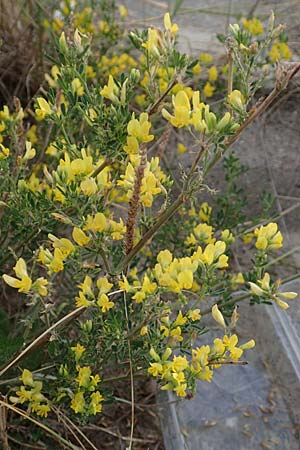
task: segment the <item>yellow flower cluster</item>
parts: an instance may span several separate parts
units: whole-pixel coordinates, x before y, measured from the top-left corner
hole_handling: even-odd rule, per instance
[[[159,285],[172,292],[179,293],[183,289],[190,289],[193,287],[194,275],[198,267],[198,261],[191,257],[177,258],[173,258],[173,256],[169,250],[162,250],[157,257],[157,264],[155,265],[154,272],[155,277]]]
[[[171,347],[175,345],[179,342],[183,341],[182,331],[182,327],[187,324],[200,320],[201,316],[200,309],[196,308],[197,309],[189,310],[185,316],[182,313],[182,311],[179,311],[175,320],[171,322],[169,315],[162,317],[161,320],[160,330],[164,338],[167,338],[167,345]]]
[[[47,235],[52,243],[53,250],[54,248],[53,255],[49,249],[40,248],[37,260],[47,267],[49,274],[59,272],[64,269],[64,261],[69,255],[75,251],[75,247],[69,239],[65,238],[58,238],[51,234]]]
[[[243,25],[245,30],[247,30],[254,36],[258,35],[263,34],[264,31],[263,26],[260,20],[256,18],[250,19],[243,18],[242,21]]]
[[[96,283],[98,290],[97,298],[95,295],[93,288],[93,282],[90,276],[87,275],[84,280],[79,286],[80,290],[78,295],[75,299],[76,307],[87,307],[95,305],[98,305],[102,312],[104,313],[108,311],[115,306],[114,302],[109,300],[108,294],[113,286],[106,277],[102,277],[97,279]]]
[[[98,232],[105,233],[109,234],[113,240],[121,240],[126,232],[126,228],[121,217],[118,223],[112,219],[108,219],[103,213],[97,213],[94,215],[88,215],[85,223],[82,230],[89,231],[94,233]]]
[[[139,143],[146,143],[151,141],[154,139],[154,135],[149,134],[150,129],[151,127],[151,123],[148,119],[148,113],[142,113],[138,119],[135,118],[135,114],[133,112],[132,118],[129,122],[127,128],[128,135],[127,140],[127,145],[124,146],[124,150],[129,154],[138,154],[139,150]]]
[[[48,292],[47,288],[48,282],[44,277],[40,277],[34,282],[32,282],[32,279],[28,276],[27,267],[26,263],[23,258],[19,258],[16,263],[13,269],[14,269],[17,278],[4,274],[3,279],[5,283],[14,288],[18,289],[18,292],[24,292],[28,293],[32,290],[33,292],[37,293],[42,296],[47,296]]]
[[[65,197],[66,189],[65,184],[68,185],[74,182],[77,184],[77,192],[86,196],[90,196],[102,192],[111,186],[110,175],[111,168],[108,166],[104,167],[102,171],[95,177],[92,176],[94,170],[104,162],[104,158],[99,158],[96,164],[93,164],[93,157],[87,153],[87,149],[81,148],[81,158],[75,158],[72,162],[69,155],[66,151],[64,154],[64,159],[61,158],[57,167],[56,171],[53,171],[52,176],[56,182],[56,189],[52,190],[56,194],[54,199],[62,203],[66,202],[66,195]]]
[[[193,231],[188,237],[185,241],[185,244],[193,246],[197,244],[202,244],[214,243],[216,239],[212,237],[213,235],[213,228],[207,224],[206,223],[202,224],[200,222],[193,230]]]
[[[192,95],[192,108],[188,96],[184,90],[180,90],[176,95],[173,95],[172,100],[174,111],[174,115],[172,115],[164,108],[162,112],[163,117],[171,123],[175,127],[180,128],[192,125],[195,129],[203,134],[208,135],[217,132],[221,132],[227,127],[233,130],[238,126],[233,121],[230,113],[226,112],[222,118],[218,121],[216,115],[210,111],[210,106],[200,102],[200,95],[199,91],[194,91]]]
[[[115,77],[127,71],[132,68],[136,67],[138,63],[133,57],[126,53],[123,53],[120,55],[111,56],[110,58],[105,55],[102,56],[99,63],[97,65],[100,73],[106,75],[111,75]]]
[[[156,58],[159,58],[165,49],[169,47],[174,41],[176,35],[179,29],[177,24],[172,24],[169,13],[164,14],[164,21],[165,31],[166,32],[162,33],[158,30],[154,28],[148,28],[148,37],[147,41],[143,42],[142,46],[146,49],[149,55]]]
[[[282,42],[277,42],[273,44],[269,53],[270,60],[274,63],[283,59],[290,59],[292,55],[291,51],[289,47],[286,43]]]
[[[267,225],[255,229],[254,234],[257,238],[255,245],[258,250],[268,251],[274,249],[278,249],[282,247],[283,243],[283,239],[282,235],[280,231],[278,231],[278,227],[276,223],[271,222]]]
[[[211,381],[213,374],[213,370],[219,367],[228,361],[237,361],[242,355],[245,350],[255,347],[255,342],[251,340],[238,347],[238,338],[235,334],[231,336],[224,335],[223,339],[216,338],[212,347],[205,345],[192,350],[192,356],[190,361],[186,356],[174,355],[171,360],[172,351],[168,346],[161,358],[153,348],[150,351],[150,355],[153,361],[148,369],[148,373],[157,378],[163,383],[162,390],[172,389],[178,396],[183,397],[187,396],[187,390],[192,389],[194,380]]]
[[[47,417],[47,416],[51,409],[49,403],[47,399],[41,392],[44,384],[40,381],[34,381],[32,373],[28,370],[24,369],[20,378],[23,384],[20,388],[20,390],[16,392],[17,397],[11,396],[10,399],[13,403],[28,403],[31,411],[36,413],[39,417]]]
[[[213,270],[218,269],[222,269],[228,267],[228,257],[224,253],[226,249],[226,244],[222,241],[216,241],[218,242],[208,244],[203,251],[199,245],[190,257],[174,258],[172,254],[169,250],[164,250],[159,253],[157,257],[157,263],[154,269],[154,275],[159,285],[171,292],[179,293],[185,289],[187,290],[196,288],[196,283],[194,277],[194,275],[199,266],[207,269],[209,268]]]
[[[100,381],[99,375],[92,375],[91,367],[87,366],[82,367],[78,365],[77,366],[78,375],[76,379],[77,385],[77,392],[73,396],[71,403],[71,408],[76,414],[95,415],[102,411],[102,403],[104,399],[101,393],[96,388]]]
[[[271,287],[270,282],[270,275],[266,272],[261,280],[257,280],[257,283],[249,282],[250,288],[250,292],[252,295],[261,297],[267,300],[272,300],[282,309],[286,309],[290,306],[282,299],[287,299],[291,300],[297,297],[298,294],[294,292],[278,292],[277,290],[280,284],[281,283],[274,283]]]

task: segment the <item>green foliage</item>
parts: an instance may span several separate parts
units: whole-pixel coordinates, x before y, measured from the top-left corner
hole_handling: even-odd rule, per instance
[[[233,364],[255,345],[253,339],[241,345],[233,331],[238,318],[235,305],[247,297],[252,303],[275,303],[284,310],[288,305],[283,299],[293,299],[296,293],[278,293],[279,284],[271,280],[265,269],[272,251],[282,247],[282,236],[276,223],[262,224],[260,220],[268,217],[272,203],[270,196],[263,197],[261,217],[249,218],[245,213],[247,198],[238,181],[246,170],[234,153],[224,157],[225,190],[217,195],[207,176],[255,116],[250,102],[265,76],[262,67],[269,63],[268,46],[279,36],[273,22],[257,42],[253,37],[263,28],[261,23],[253,22],[232,26],[229,38],[231,59],[228,67],[217,68],[209,54],[201,54],[196,62],[176,49],[178,27],[166,13],[163,30],[125,32],[126,8],[117,10],[114,2],[100,1],[101,18],[96,15],[94,2],[77,2],[70,20],[71,2],[65,2],[40,20],[47,37],[46,46],[52,66],[45,74],[45,82],[30,104],[23,109],[16,99],[14,109],[5,107],[0,112],[0,168],[3,181],[1,188],[1,257],[4,286],[7,297],[15,288],[20,294],[19,329],[12,347],[7,336],[8,322],[4,315],[1,345],[7,346],[2,363],[24,342],[33,342],[10,366],[4,366],[2,376],[17,364],[23,371],[18,386],[6,384],[10,402],[42,418],[62,412],[80,426],[90,421],[109,404],[116,401],[113,381],[122,380],[134,386],[135,377],[154,377],[161,388],[173,390],[180,398],[195,393],[198,380],[210,382],[214,371],[229,362]],[[242,275],[234,269],[234,245],[242,242],[249,246],[252,262]],[[221,336],[208,345],[202,345],[201,336],[209,330],[205,318],[209,312],[222,329]],[[177,154],[168,141],[173,128],[192,140],[190,152],[182,143]],[[218,110],[207,100],[215,95],[219,97]],[[204,201],[209,195],[214,195],[215,207]],[[25,359],[33,348],[35,357]],[[176,161],[175,170],[170,163],[172,157]]]

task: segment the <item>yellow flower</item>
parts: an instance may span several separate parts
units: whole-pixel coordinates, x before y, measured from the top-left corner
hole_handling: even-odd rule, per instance
[[[245,100],[242,94],[239,90],[233,90],[228,96],[228,100],[230,105],[236,109],[240,111],[244,111],[244,108]]]
[[[83,367],[79,367],[78,375],[76,379],[77,382],[79,387],[84,387],[88,388],[90,384],[91,373],[91,369],[89,366],[85,366]]]
[[[4,159],[8,158],[8,157],[10,153],[10,152],[9,148],[2,146],[4,145],[0,143],[0,160],[4,160]]]
[[[189,124],[190,120],[191,107],[189,99],[185,91],[181,89],[173,98],[174,116],[171,115],[166,109],[162,108],[162,115],[166,120],[170,121],[173,126],[180,128],[185,126]]]
[[[125,291],[126,293],[130,292],[131,288],[129,283],[126,277],[125,276],[124,274],[123,276],[123,280],[118,281],[118,284],[120,289]]]
[[[33,387],[34,383],[32,373],[28,369],[24,369],[20,378],[20,379],[24,385]]]
[[[212,212],[212,208],[209,206],[207,202],[203,202],[200,207],[199,214],[199,219],[206,223],[209,223],[210,217]]]
[[[86,77],[88,78],[92,78],[96,77],[96,73],[93,68],[92,66],[88,65],[86,67]],[[96,117],[97,117],[97,113],[91,107],[91,110],[89,110],[89,115],[92,120]]]
[[[167,267],[172,261],[173,257],[170,251],[168,250],[163,250],[161,251],[160,251],[157,257],[157,261],[161,264],[162,267]]]
[[[164,16],[164,24],[166,31],[168,31],[174,36],[176,35],[179,29],[178,25],[176,24],[172,24],[171,21],[169,12],[167,12]]]
[[[38,292],[41,296],[46,296],[48,293],[48,291],[46,287],[48,285],[48,281],[44,278],[43,277],[39,277],[33,284],[32,286],[33,290]]]
[[[179,342],[183,341],[183,339],[181,329],[178,325],[177,327],[171,330],[170,334],[169,334],[171,338],[171,342]]]
[[[210,98],[208,97],[212,97],[215,90],[215,87],[213,86],[208,82],[207,81],[203,89],[203,94],[204,92],[205,97]]]
[[[136,303],[140,303],[143,302],[146,297],[146,296],[145,292],[141,291],[139,291],[135,293],[132,298],[133,298]]]
[[[216,81],[218,77],[218,73],[217,69],[215,65],[211,66],[208,70],[208,77],[209,81],[214,82]]]
[[[98,278],[97,282],[96,283],[99,290],[99,294],[106,294],[110,291],[113,286],[113,284],[108,281],[106,277],[102,277],[104,278]]]
[[[175,327],[184,325],[186,323],[187,319],[187,318],[182,315],[182,311],[179,311],[179,312],[176,319],[172,325],[173,326]]]
[[[250,286],[250,291],[253,295],[260,296],[264,294],[264,293],[263,289],[258,286],[258,285],[253,282],[248,282]]]
[[[60,238],[60,239],[55,236],[51,234],[48,234],[48,238],[52,241],[52,244],[53,248],[59,248],[64,258],[68,257],[75,249],[74,245],[72,243],[69,239],[65,238]]]
[[[193,272],[190,270],[185,270],[181,272],[177,275],[178,283],[181,289],[191,289],[191,288],[193,284]]]
[[[141,336],[145,336],[148,332],[148,328],[147,326],[143,326],[140,331],[140,334]]]
[[[32,147],[32,143],[30,141],[26,141],[25,146],[25,153],[22,159],[25,160],[23,161],[29,160],[34,158],[36,154],[36,150],[33,148]]]
[[[101,401],[102,403],[104,399],[103,397],[99,391],[96,391],[91,394],[90,399],[89,408],[89,412],[94,415],[102,411],[102,406]]]
[[[35,408],[32,407],[32,410],[34,410],[38,416],[43,417],[47,417],[48,415],[48,414],[51,410],[50,406],[47,404],[37,404]]]
[[[83,228],[85,231],[89,231],[102,232],[106,230],[108,225],[107,220],[104,214],[102,213],[96,213],[95,216],[88,215],[87,218],[86,223]]]
[[[85,409],[85,404],[84,393],[82,392],[77,392],[71,402],[71,407],[74,411],[76,414],[81,413],[83,413]]]
[[[53,257],[49,265],[50,272],[58,272],[63,270],[64,269],[63,260],[64,260],[64,256],[62,252],[59,248],[55,248]]]
[[[87,245],[90,241],[91,238],[87,235],[81,229],[77,227],[74,227],[73,229],[72,236],[74,240],[79,246],[83,246]]]
[[[292,55],[292,54],[287,44],[283,42],[276,42],[278,43],[274,43],[269,53],[269,56],[272,62],[280,61],[282,59],[290,59]]]
[[[186,395],[187,384],[185,382],[184,384],[180,384],[180,385],[174,388],[174,390],[178,396],[183,397],[187,396]]]
[[[261,21],[259,19],[255,18],[249,20],[245,18],[242,18],[242,22],[245,29],[249,31],[251,34],[255,36],[256,35],[262,34],[264,31]]]
[[[37,101],[39,108],[35,108],[37,109],[35,111],[37,120],[43,120],[46,116],[51,114],[51,107],[47,101],[43,98],[38,96]]]
[[[251,232],[244,234],[242,237],[243,242],[246,244],[250,244],[252,242],[254,235],[254,233]]]
[[[13,269],[14,269],[15,273],[18,278],[16,278],[9,276],[5,274],[3,276],[4,281],[10,286],[18,289],[18,292],[28,292],[30,289],[32,284],[32,280],[31,279],[28,275],[27,270],[26,263],[23,258],[19,258],[15,265]]]
[[[173,357],[172,366],[172,370],[176,372],[180,372],[184,370],[188,367],[188,362],[186,358],[186,357],[179,356],[175,356]]]
[[[163,367],[161,363],[155,362],[154,363],[150,363],[150,367],[148,369],[148,373],[155,377],[157,377],[163,371]]]
[[[76,363],[78,362],[83,354],[86,350],[86,348],[78,343],[77,344],[75,347],[71,347],[71,350],[74,352],[75,356]]]
[[[80,188],[84,195],[86,196],[90,196],[96,193],[98,189],[97,184],[94,178],[88,177],[81,181]]]
[[[148,276],[146,275],[144,275],[144,277],[142,287],[142,291],[146,294],[152,294],[156,291],[157,287],[157,285],[155,282],[151,282]]]
[[[122,19],[124,19],[128,16],[128,12],[126,7],[123,5],[119,5],[119,13]]]
[[[75,303],[77,308],[83,307],[87,307],[91,305],[92,303],[87,299],[82,291],[79,291],[78,297],[75,297]]]
[[[193,74],[196,75],[200,75],[201,71],[201,67],[199,63],[197,63],[192,69]]]
[[[188,311],[188,316],[192,321],[196,321],[201,319],[200,309],[196,308],[196,309]]]
[[[255,345],[256,345],[254,340],[252,339],[239,347],[243,350],[251,349],[255,347]]]
[[[234,236],[233,235],[230,231],[229,229],[226,229],[221,232],[221,237],[225,242],[227,244],[232,244],[235,240]]]
[[[177,144],[178,152],[180,154],[182,154],[186,152],[187,150],[186,146],[184,144],[180,143]]]
[[[147,49],[148,52],[154,56],[158,57],[160,56],[159,47],[161,47],[161,40],[160,38],[157,30],[153,28],[148,28],[148,40],[142,44],[143,47]]]
[[[254,234],[257,238],[257,240],[255,245],[257,249],[261,250],[265,250],[278,249],[282,247],[283,238],[281,233],[278,229],[277,223],[269,223],[268,225],[259,227],[255,229]]]
[[[84,89],[80,80],[78,79],[80,78],[75,78],[71,83],[71,85],[74,93],[75,92],[78,96],[82,96],[84,92]]]
[[[112,101],[113,102],[118,102],[118,99],[119,89],[115,82],[114,81],[113,77],[110,75],[109,76],[108,84],[104,86],[100,93],[103,97],[108,99]]]
[[[134,137],[140,142],[148,142],[153,140],[154,139],[154,135],[150,135],[149,133],[151,126],[151,122],[148,121],[148,114],[146,113],[141,113],[138,121],[135,117],[135,115],[133,112],[132,117],[127,126],[127,130],[129,135]]]
[[[245,280],[243,274],[240,272],[235,275],[232,275],[232,279],[231,280],[233,284],[244,284],[245,282]]]
[[[32,391],[30,390],[25,390],[27,389],[23,386],[21,386],[19,391],[16,391],[16,395],[20,398],[18,400],[16,397],[16,402],[24,403],[31,400],[32,395]]]
[[[114,307],[115,303],[111,301],[110,302],[108,297],[106,294],[102,293],[98,298],[97,302],[98,306],[102,308],[102,311],[103,313],[108,311],[109,310]]]
[[[200,63],[204,64],[208,64],[213,61],[213,57],[207,53],[201,53],[199,56]]]

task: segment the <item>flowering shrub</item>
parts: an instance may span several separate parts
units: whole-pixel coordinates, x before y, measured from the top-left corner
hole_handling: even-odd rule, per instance
[[[18,364],[22,369],[21,386],[8,385],[10,405],[26,407],[29,414],[46,417],[60,409],[81,423],[88,421],[115,399],[109,379],[129,379],[133,388],[136,376],[154,377],[163,391],[169,389],[182,398],[196,392],[197,381],[211,381],[214,370],[222,370],[222,365],[239,361],[255,344],[254,339],[240,344],[234,330],[238,317],[236,305],[246,297],[253,303],[273,303],[284,310],[297,293],[278,291],[280,285],[265,270],[270,253],[282,247],[282,236],[275,222],[260,224],[260,217],[245,225],[241,206],[228,201],[237,194],[232,182],[214,209],[198,194],[208,190],[207,175],[244,130],[278,95],[296,71],[295,65],[286,72],[277,68],[275,88],[265,100],[255,105],[254,96],[273,67],[272,62],[291,56],[281,40],[282,26],[275,27],[272,14],[266,29],[256,18],[232,25],[227,39],[228,65],[218,68],[209,54],[202,54],[196,61],[176,50],[177,26],[166,13],[163,28],[130,33],[130,42],[111,48],[109,44],[120,42],[123,28],[105,11],[103,20],[94,24],[92,11],[87,8],[74,14],[72,26],[63,30],[64,21],[57,18],[45,21],[44,26],[57,34],[57,50],[52,52],[53,65],[45,77],[46,82],[25,110],[16,99],[14,109],[4,106],[0,112],[1,148],[2,265],[7,293],[19,292],[26,341],[32,343],[0,371],[2,376]],[[167,152],[173,151],[169,142],[171,131],[180,129],[193,139],[191,150],[179,142],[177,159],[190,152],[194,160],[189,166],[183,159],[181,176],[174,174],[165,160]],[[236,273],[232,267],[231,248],[240,240],[253,249],[253,264],[246,273]],[[34,349],[51,338],[45,352],[48,368],[34,371],[22,360]],[[208,330],[204,317],[210,312],[220,328],[220,336],[208,345],[201,344],[201,335]],[[228,180],[234,180],[244,171],[233,153],[225,159]],[[217,109],[206,101],[213,94],[219,98]],[[127,10],[120,6],[120,19],[126,19]],[[67,1],[61,17],[71,13]]]

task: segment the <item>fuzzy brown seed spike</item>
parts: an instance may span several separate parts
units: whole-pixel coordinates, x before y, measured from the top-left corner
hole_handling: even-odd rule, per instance
[[[140,203],[141,190],[142,182],[147,162],[147,156],[146,145],[142,144],[140,148],[140,162],[136,169],[135,173],[135,177],[132,196],[129,202],[128,214],[127,219],[126,225],[125,246],[125,254],[128,255],[133,247],[135,229],[137,218],[138,211]]]

